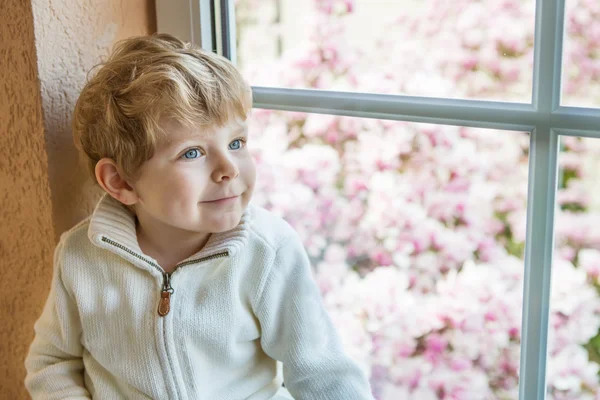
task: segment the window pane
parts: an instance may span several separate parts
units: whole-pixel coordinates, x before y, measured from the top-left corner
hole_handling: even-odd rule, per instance
[[[258,161],[258,183],[253,201],[284,217],[298,230],[315,268],[315,275],[330,313],[348,351],[369,376],[378,399],[398,400],[455,399],[516,399],[518,395],[518,373],[521,325],[529,134],[523,133],[255,109],[251,118],[249,146]]]
[[[600,228],[600,178],[598,174],[600,170],[600,140],[575,137],[562,137],[559,159],[560,172],[559,177],[555,230],[555,247],[551,279],[552,283],[550,309],[547,371],[548,399],[597,399],[600,394],[599,368],[600,356],[600,299]]]
[[[399,94],[453,98],[484,99],[523,102],[531,102],[535,0],[393,0],[235,0],[236,8],[238,63],[251,85]]]
[[[600,2],[596,0],[566,0],[565,39],[563,57],[563,90],[561,104],[570,106],[600,107]]]

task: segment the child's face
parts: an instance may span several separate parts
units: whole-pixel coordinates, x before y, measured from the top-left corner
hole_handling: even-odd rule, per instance
[[[223,127],[216,127],[209,130],[185,128],[173,122],[164,123],[162,127],[168,135],[168,140],[159,145],[154,156],[141,167],[140,174],[133,186],[139,198],[135,208],[139,219],[151,222],[151,226],[160,226],[198,233],[213,233],[227,231],[237,226],[245,209],[250,201],[255,183],[255,165],[246,145],[248,137],[246,124],[232,119]],[[165,233],[172,229],[164,229]]]

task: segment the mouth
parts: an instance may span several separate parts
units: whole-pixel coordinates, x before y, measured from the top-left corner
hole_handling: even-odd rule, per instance
[[[205,201],[204,201],[201,203],[208,204],[219,204],[217,205],[225,204],[229,204],[234,202],[239,198],[239,194],[235,196],[227,197],[213,200]]]

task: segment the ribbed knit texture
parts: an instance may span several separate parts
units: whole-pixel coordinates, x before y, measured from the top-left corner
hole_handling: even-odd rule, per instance
[[[372,399],[368,382],[356,364],[345,354],[336,331],[325,310],[305,252],[297,234],[286,222],[263,209],[250,205],[236,229],[211,236],[207,245],[174,272],[171,278],[171,311],[164,317],[159,316],[157,310],[165,277],[156,261],[142,252],[137,241],[134,215],[107,194],[99,202],[92,216],[62,235],[55,252],[51,290],[42,314],[35,325],[35,336],[25,363],[27,371],[25,383],[33,399],[93,398],[100,399],[163,399],[252,400],[283,399],[286,393],[276,369],[276,360],[283,362],[283,375],[287,389],[295,399],[326,400]]]

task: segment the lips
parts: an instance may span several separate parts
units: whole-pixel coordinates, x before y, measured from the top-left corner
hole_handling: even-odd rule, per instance
[[[203,203],[225,203],[233,201],[239,197],[239,195],[236,195],[232,196],[224,197],[212,200],[203,201]]]

